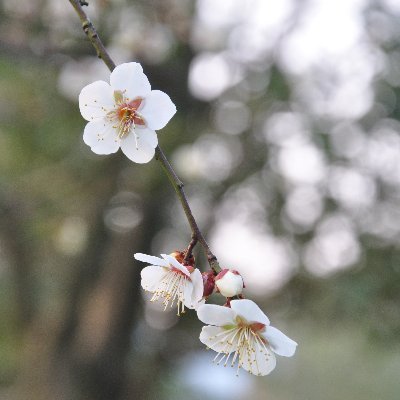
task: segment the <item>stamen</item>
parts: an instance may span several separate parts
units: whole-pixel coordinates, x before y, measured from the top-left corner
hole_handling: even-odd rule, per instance
[[[163,300],[164,310],[166,310],[169,304],[171,308],[176,302],[177,308],[177,316],[185,312],[185,304],[184,290],[187,278],[182,274],[169,270],[168,272],[160,282],[150,301],[154,302],[161,298],[165,299]]]
[[[233,367],[237,363],[236,375],[239,376],[239,370],[246,365],[246,370],[255,375],[262,375],[261,365],[259,365],[261,359],[258,357],[264,357],[267,362],[272,355],[267,343],[259,333],[256,326],[249,325],[241,323],[230,329],[224,330],[209,338],[212,343],[207,346],[218,352],[213,361],[218,365],[223,362],[225,367],[229,364]]]
[[[117,132],[117,140],[121,139],[132,131],[135,136],[136,149],[138,149],[138,137],[135,131],[136,125],[145,126],[145,122],[143,118],[137,111],[140,106],[142,102],[141,98],[134,99],[132,101],[124,96],[124,92],[118,91],[114,91],[114,97],[117,108],[111,111],[106,114],[106,119],[111,122],[115,122],[115,126],[114,124],[113,127]]]

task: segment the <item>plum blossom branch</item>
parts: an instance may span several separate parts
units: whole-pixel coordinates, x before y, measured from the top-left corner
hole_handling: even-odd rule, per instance
[[[87,2],[80,0],[69,0],[80,17],[83,29],[97,53],[111,71],[110,82],[97,81],[83,88],[79,96],[79,107],[82,115],[88,122],[84,131],[83,139],[96,154],[111,154],[120,148],[133,162],[144,163],[150,161],[155,154],[178,197],[191,229],[191,240],[185,251],[176,251],[170,254],[161,254],[161,258],[139,253],[134,254],[136,260],[151,264],[141,270],[141,287],[153,294],[151,301],[162,300],[165,309],[177,305],[177,315],[183,314],[186,308],[196,310],[198,318],[205,323],[200,335],[200,341],[217,353],[214,361],[218,364],[237,366],[237,376],[241,368],[255,375],[262,376],[267,375],[275,368],[276,360],[275,354],[287,357],[293,356],[298,344],[269,323],[269,319],[253,301],[244,299],[242,292],[245,285],[239,272],[232,269],[221,269],[216,258],[202,234],[193,215],[184,190],[184,186],[159,146],[155,130],[161,129],[176,112],[176,108],[167,94],[157,90],[151,90],[151,86],[140,64],[132,62],[116,66],[101,41],[95,29],[82,8]],[[198,242],[205,251],[211,270],[202,273],[195,267],[192,252]],[[204,303],[214,291],[226,298],[226,304],[222,306]],[[108,129],[117,131],[117,137],[109,134]],[[147,134],[144,140],[139,140],[143,132]],[[134,130],[138,124],[138,132]],[[160,107],[156,110],[155,104]],[[130,85],[125,86],[129,80]]]
[[[175,191],[179,199],[192,232],[191,241],[187,249],[185,259],[189,258],[194,247],[198,241],[204,249],[211,269],[217,274],[221,271],[217,258],[212,252],[207,242],[201,232],[193,215],[185,193],[183,189],[184,185],[175,172],[159,145],[157,145],[155,152],[156,158],[160,163]],[[83,30],[87,36],[92,45],[95,49],[98,57],[106,64],[110,71],[114,70],[116,65],[108,53],[99,36],[95,28],[89,19],[85,11],[83,10],[82,6],[88,3],[77,0],[69,0],[81,20]]]

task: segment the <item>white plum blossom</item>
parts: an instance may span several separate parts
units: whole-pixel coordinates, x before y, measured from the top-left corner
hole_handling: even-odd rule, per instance
[[[240,367],[254,375],[263,376],[269,374],[276,366],[275,354],[291,358],[295,352],[297,343],[285,335],[279,330],[271,326],[268,318],[253,301],[245,299],[230,301],[230,307],[208,304],[201,305],[197,310],[198,318],[203,322],[210,325],[203,327],[200,336],[200,341],[218,353],[214,359],[217,364],[223,362],[225,366],[229,364],[233,367],[237,362],[237,375]]]
[[[103,81],[96,81],[84,87],[79,96],[79,105],[81,114],[88,122],[84,130],[83,140],[95,154],[108,154],[115,153],[120,147],[124,154],[131,160],[138,163],[146,163],[153,158],[158,141],[156,131],[164,127],[176,112],[176,108],[168,95],[160,90],[151,90],[150,84],[139,63],[132,62],[119,65],[113,70],[110,76],[110,84]]]
[[[183,265],[170,255],[161,254],[162,258],[152,256],[140,253],[136,253],[134,256],[137,260],[151,264],[141,271],[141,284],[144,290],[154,293],[150,301],[156,301],[163,298],[163,303],[166,309],[170,303],[171,308],[176,303],[178,310],[178,315],[185,312],[184,307],[191,309],[197,309],[199,305],[203,303],[203,281],[202,276],[199,270],[190,266]]]
[[[241,294],[243,290],[244,286],[243,279],[239,272],[235,270],[223,269],[215,278],[215,284],[222,295],[226,297],[233,297]]]

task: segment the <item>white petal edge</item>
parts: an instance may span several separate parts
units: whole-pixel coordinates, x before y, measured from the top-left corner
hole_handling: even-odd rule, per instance
[[[289,357],[293,356],[295,352],[297,347],[297,343],[288,337],[275,327],[269,326],[266,327],[266,331],[262,334],[264,338],[268,341],[271,348],[275,353],[281,356]]]
[[[141,141],[139,135],[135,141],[135,136],[133,132],[130,132],[127,136],[122,139],[120,145],[121,149],[126,156],[132,161],[137,163],[141,163],[141,164],[149,162],[154,156],[155,152],[155,148],[147,143],[146,141],[142,140]]]
[[[115,103],[113,95],[113,91],[111,87],[107,82],[101,81],[95,81],[82,89],[79,95],[79,105],[80,111],[82,115],[87,121],[91,121],[100,118],[104,117],[109,111],[115,108]]]
[[[188,269],[183,265],[176,260],[173,256],[165,254],[161,254],[162,257],[171,265],[183,273],[188,277],[190,278],[190,273]]]
[[[151,147],[155,148],[158,144],[158,140],[157,133],[153,130],[144,127],[138,126],[137,126],[135,132],[137,136],[139,141],[145,142]]]
[[[94,153],[103,155],[115,153],[119,149],[120,143],[116,136],[115,131],[112,125],[103,119],[99,119],[87,123],[84,130],[83,139],[86,144],[91,147],[91,149]]]
[[[176,107],[170,98],[167,94],[161,91],[157,90],[153,90],[144,100],[142,108],[140,108],[139,112],[144,118],[147,125],[150,129],[158,130],[163,128],[169,121],[173,117],[176,112]]]
[[[250,300],[246,299],[239,300],[232,300],[230,303],[232,309],[239,315],[246,319],[250,323],[254,322],[258,322],[268,326],[270,322],[268,318],[258,306],[257,304]]]
[[[196,308],[192,301],[193,285],[191,281],[187,279],[185,279],[183,290],[184,296],[184,304],[187,308],[192,309]],[[177,273],[175,272],[170,272],[173,273]]]
[[[197,311],[200,306],[205,304],[206,300],[203,298],[195,304],[194,310]]]
[[[164,259],[157,257],[141,253],[135,253],[134,256],[135,259],[149,264],[159,266],[166,267],[169,265],[168,264]]]
[[[192,282],[193,286],[192,298],[192,302],[194,306],[194,310],[198,308],[200,304],[198,303],[202,300],[203,296],[204,289],[202,276],[199,270],[195,269],[190,275],[190,278]]]
[[[221,326],[232,325],[236,325],[235,318],[236,314],[231,308],[212,304],[204,304],[199,307],[197,311],[197,316],[203,323],[221,327]]]
[[[143,289],[152,292],[156,291],[161,281],[169,271],[157,266],[152,265],[144,268],[141,272],[141,285]]]
[[[119,90],[123,92],[125,97],[132,100],[138,97],[146,98],[151,92],[151,86],[146,75],[143,73],[143,69],[139,63],[132,62],[130,63],[124,63],[117,66],[110,75],[110,84],[113,90]]]
[[[237,347],[237,340],[229,346],[225,340],[227,336],[231,337],[234,333],[218,326],[204,326],[201,331],[199,339],[204,344],[209,348],[214,351],[227,353],[228,352],[236,351]]]

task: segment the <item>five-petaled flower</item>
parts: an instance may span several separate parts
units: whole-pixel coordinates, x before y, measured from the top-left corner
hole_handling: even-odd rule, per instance
[[[233,367],[237,361],[237,374],[241,368],[255,375],[267,375],[276,367],[275,353],[282,356],[291,357],[295,352],[297,343],[285,335],[279,330],[271,326],[268,318],[252,300],[240,299],[242,300],[232,300],[229,307],[210,304],[201,305],[197,310],[198,318],[203,322],[210,325],[203,327],[200,337],[201,342],[218,353],[214,359],[219,365],[223,361],[225,366],[229,364]]]
[[[170,302],[171,307],[176,303],[178,310],[178,315],[184,312],[184,307],[191,309],[196,309],[202,303],[203,293],[203,280],[199,270],[190,266],[183,265],[170,255],[162,254],[160,258],[140,253],[136,253],[134,256],[137,260],[151,264],[141,271],[141,284],[144,289],[153,293],[151,301],[156,301],[162,298],[166,310]]]
[[[150,84],[139,63],[132,62],[122,64],[116,67],[111,74],[109,83],[102,81],[96,81],[83,88],[79,96],[79,106],[82,115],[88,122],[84,130],[83,140],[97,154],[108,154],[115,153],[120,147],[126,156],[133,161],[139,163],[146,163],[153,158],[158,141],[156,131],[164,127],[176,112],[176,108],[167,94],[158,90],[151,90]]]

